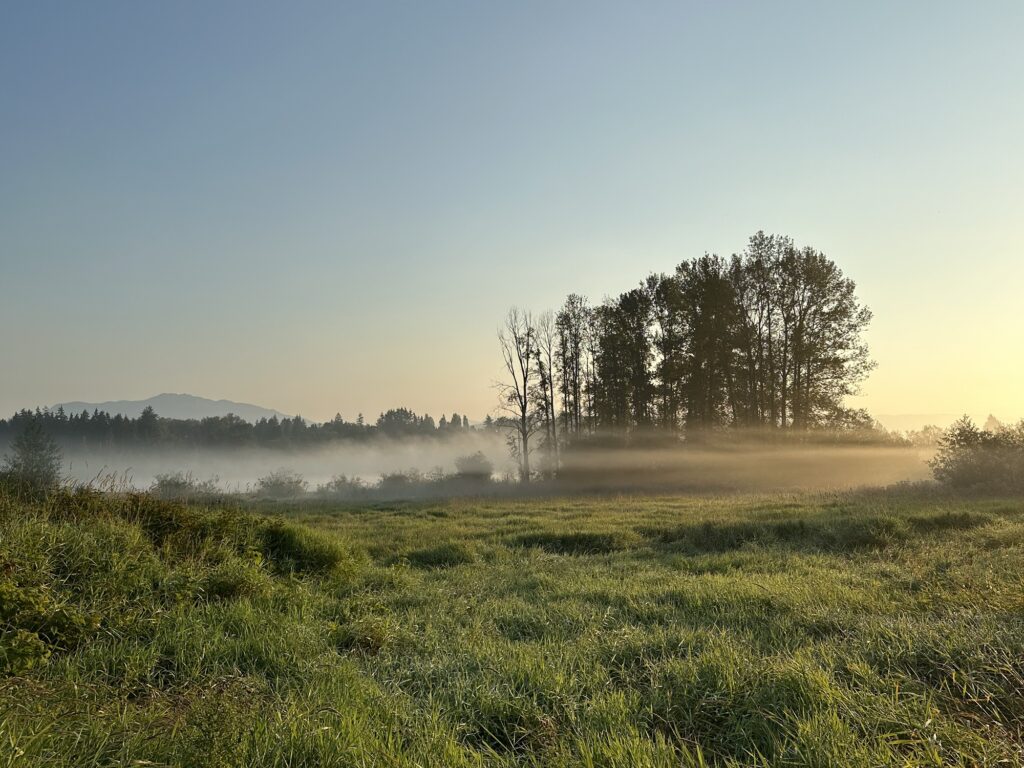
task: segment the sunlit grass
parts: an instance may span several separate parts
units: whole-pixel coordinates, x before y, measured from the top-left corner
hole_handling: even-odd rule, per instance
[[[964,499],[911,490],[857,494],[456,501],[427,504],[277,507],[285,521],[129,498],[63,497],[35,507],[0,499],[0,585],[4,599],[0,694],[0,765],[164,765],[393,766],[1019,765],[1024,694],[1024,502],[1012,499]]]

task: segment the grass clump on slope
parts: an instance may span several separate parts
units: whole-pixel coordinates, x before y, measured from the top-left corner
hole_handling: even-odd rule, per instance
[[[138,495],[104,495],[88,491],[67,491],[33,503],[0,496],[0,766],[227,765],[349,765],[342,757],[356,743],[367,754],[387,750],[397,711],[373,706],[381,693],[338,648],[337,635],[366,632],[342,606],[360,576],[364,560],[340,537],[289,523],[228,510],[195,508]]]

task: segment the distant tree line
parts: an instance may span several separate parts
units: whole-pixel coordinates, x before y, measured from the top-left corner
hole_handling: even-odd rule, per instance
[[[810,247],[798,247],[791,238],[759,232],[750,238],[746,250],[727,259],[711,254],[682,262],[672,274],[653,274],[629,291],[594,306],[583,296],[570,294],[558,311],[535,315],[517,308],[511,309],[498,335],[506,373],[500,388],[502,419],[524,480],[531,476],[530,456],[539,447],[545,469],[557,468],[560,449],[598,435],[622,438],[661,432],[692,440],[713,431],[742,429],[763,432],[872,429],[875,424],[866,411],[849,409],[844,403],[873,367],[863,336],[872,314],[857,298],[854,284],[830,258]]]
[[[67,448],[130,447],[150,446],[223,447],[255,446],[273,448],[302,447],[340,441],[368,440],[378,437],[398,438],[414,436],[442,437],[470,430],[468,417],[455,413],[436,422],[428,415],[421,416],[406,408],[391,409],[381,414],[375,423],[366,423],[361,414],[355,421],[346,421],[339,415],[324,423],[311,423],[299,416],[288,418],[263,418],[253,423],[234,415],[197,419],[173,419],[161,417],[148,406],[139,416],[134,418],[98,411],[66,414],[61,407],[54,410],[22,410],[5,420],[0,419],[0,445],[10,444],[32,424],[34,429],[40,429]]]

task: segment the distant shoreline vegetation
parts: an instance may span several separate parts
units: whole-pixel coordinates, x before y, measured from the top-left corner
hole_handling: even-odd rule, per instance
[[[163,418],[149,407],[138,418],[98,411],[69,414],[60,409],[21,409],[8,419],[0,419],[0,448],[7,446],[30,425],[38,426],[64,449],[213,448],[240,448],[297,449],[349,442],[368,442],[377,439],[431,438],[442,439],[459,435],[492,433],[507,434],[517,429],[508,417],[491,418],[473,426],[457,412],[436,422],[429,415],[420,416],[406,408],[391,409],[381,414],[375,422],[347,421],[340,416],[322,423],[307,421],[301,417],[263,418],[252,423],[232,414],[194,419]],[[811,443],[910,446],[935,446],[945,430],[933,425],[910,431],[889,431],[869,418],[857,424],[811,428],[801,431],[785,431],[769,428],[735,428],[706,431],[673,432],[655,427],[635,428],[629,433],[598,430],[560,438],[565,451],[574,446],[588,450],[596,449],[680,445],[689,442],[726,447],[740,443],[776,444]]]
[[[311,447],[339,441],[364,441],[376,438],[443,437],[494,427],[492,418],[477,427],[471,427],[466,416],[455,413],[435,421],[429,414],[421,416],[406,408],[391,409],[381,414],[374,423],[366,423],[361,414],[356,421],[346,421],[339,415],[329,421],[321,423],[309,422],[301,417],[263,418],[251,423],[233,414],[195,419],[163,418],[149,406],[136,418],[99,411],[66,414],[63,409],[21,410],[6,420],[0,419],[0,445],[9,444],[29,423],[37,423],[63,447],[89,449],[155,447],[251,447],[288,448]]]

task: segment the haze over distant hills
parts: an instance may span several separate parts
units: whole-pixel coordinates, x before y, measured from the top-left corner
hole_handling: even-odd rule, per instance
[[[57,404],[54,408],[63,407],[66,413],[79,413],[84,410],[91,412],[97,410],[134,418],[140,415],[145,408],[151,406],[158,415],[166,418],[183,419],[199,419],[215,416],[224,416],[231,413],[249,422],[255,422],[261,418],[286,417],[281,412],[256,405],[225,400],[214,400],[187,394],[164,393],[144,400],[125,400],[94,403],[76,401]]]

